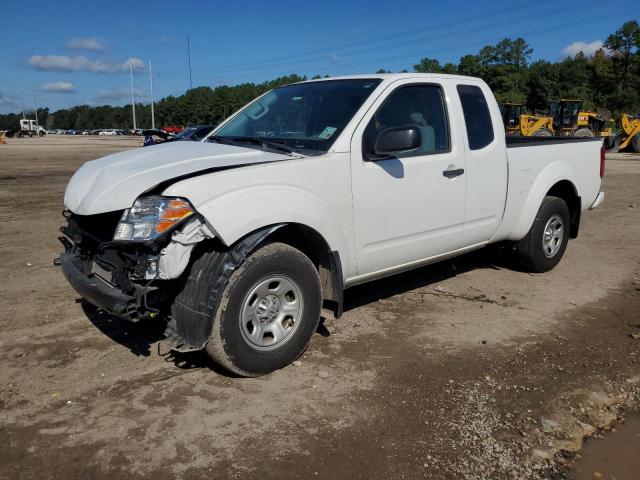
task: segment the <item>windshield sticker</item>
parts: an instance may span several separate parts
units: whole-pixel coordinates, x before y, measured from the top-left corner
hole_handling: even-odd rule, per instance
[[[320,140],[321,139],[329,139],[334,134],[337,129],[336,127],[326,127],[319,135]]]

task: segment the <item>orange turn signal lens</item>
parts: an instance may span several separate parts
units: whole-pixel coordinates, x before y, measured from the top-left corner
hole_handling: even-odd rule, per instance
[[[157,233],[162,233],[164,232],[173,226],[178,222],[194,213],[191,207],[187,201],[180,199],[172,199],[167,203],[155,228]]]

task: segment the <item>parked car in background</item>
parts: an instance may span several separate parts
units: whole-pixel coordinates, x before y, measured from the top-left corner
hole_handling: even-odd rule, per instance
[[[176,135],[175,136],[175,141],[184,141],[188,140],[193,141],[200,141],[210,134],[216,126],[214,125],[196,125],[189,127]]]
[[[143,133],[144,139],[143,146],[149,146],[161,143],[168,141],[173,141],[175,135],[166,132],[161,130],[153,129],[149,129],[147,130],[143,130],[142,135]]]
[[[180,133],[183,129],[184,131],[184,127],[176,125],[167,125],[162,128],[162,130],[168,133],[171,133],[175,134]]]
[[[526,272],[547,272],[563,258],[569,239],[577,237],[583,212],[603,202],[604,149],[600,138],[506,137],[499,107],[488,85],[480,79],[455,75],[407,73],[321,79],[280,87],[261,96],[219,125],[204,142],[169,143],[155,147],[153,152],[135,148],[86,163],[72,176],[65,193],[64,253],[56,260],[68,281],[87,302],[127,320],[166,318],[166,336],[176,351],[205,350],[216,363],[239,375],[256,376],[281,368],[299,358],[316,330],[323,306],[341,316],[344,289],[500,242]]]
[[[143,146],[147,146],[174,141],[201,141],[212,132],[216,125],[198,125],[190,127],[175,135],[163,131],[153,130],[144,130],[143,133],[145,140]]]

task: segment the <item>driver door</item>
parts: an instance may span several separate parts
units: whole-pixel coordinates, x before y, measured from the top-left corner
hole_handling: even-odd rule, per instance
[[[358,277],[387,271],[392,272],[463,247],[466,183],[464,150],[459,148],[460,129],[452,120],[461,116],[448,114],[452,109],[444,85],[439,83],[417,83],[409,79],[393,84],[384,92],[365,116],[352,137],[351,151],[354,224]],[[384,159],[375,160],[371,157],[377,136],[387,127],[416,126],[421,132],[421,146],[415,150],[388,156]]]

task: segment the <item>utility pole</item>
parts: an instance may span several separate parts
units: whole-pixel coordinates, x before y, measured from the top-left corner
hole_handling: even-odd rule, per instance
[[[131,84],[132,109],[133,123],[133,127],[134,133],[135,135],[135,131],[137,128],[136,122],[135,103],[134,91],[133,76],[133,72],[131,59],[129,59],[130,70]]]
[[[33,96],[34,98],[34,107],[36,126],[36,131],[38,135],[39,133],[38,113],[37,111],[37,109],[38,111],[36,99],[36,95],[35,92]]]
[[[150,85],[151,107],[151,111],[152,129],[156,130],[155,129],[155,125],[154,106],[153,90],[152,71],[151,60],[149,60],[149,77]]]
[[[25,117],[24,106],[24,101],[23,94],[21,91],[21,95],[22,111],[22,118],[24,121]]]
[[[187,47],[188,59],[189,73],[190,85],[190,89],[193,89],[192,78],[191,64],[190,51],[190,41],[189,36],[186,37],[187,41]]]

